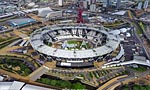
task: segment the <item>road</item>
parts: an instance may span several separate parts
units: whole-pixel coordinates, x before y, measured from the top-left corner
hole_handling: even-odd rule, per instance
[[[110,81],[106,82],[110,84],[105,84],[98,89],[99,90],[114,90],[110,88],[114,88],[122,83],[127,83],[133,80],[133,79],[137,79],[138,77],[142,77],[147,75],[150,74],[150,70],[147,70],[146,72],[135,74],[134,72],[130,74],[131,75],[125,78],[117,79],[116,81],[112,82],[111,81],[109,82]],[[138,41],[139,41],[142,46],[143,50],[145,53],[148,59],[150,60],[150,57],[148,53],[141,40],[137,34],[136,31],[137,30],[139,29],[138,23],[137,25],[136,20],[132,19],[135,17],[132,17],[131,12],[128,12],[129,14],[128,22],[133,26],[131,27],[135,27],[135,29],[133,29],[133,33]],[[118,17],[115,16],[115,18],[117,18],[125,21],[127,20],[126,16],[125,18],[120,17],[122,18]],[[111,17],[110,14],[109,17]]]
[[[120,79],[119,81],[120,78],[124,78],[128,76],[129,75],[122,75],[124,76],[120,76],[113,79],[109,81],[103,85],[99,88],[96,90],[106,90],[113,85],[117,83],[119,83]]]
[[[131,23],[129,24],[133,26],[131,27],[136,27],[133,29],[133,33],[137,39],[140,43],[142,47],[144,52],[149,60],[150,60],[150,56],[145,47],[143,43],[137,34],[136,31],[137,30],[141,29],[137,22],[136,21],[135,17],[131,15],[131,12],[128,13],[130,18],[126,19],[128,18],[122,18],[123,20],[129,22],[127,23]],[[116,16],[116,18],[117,18],[117,17]]]
[[[137,34],[136,31],[136,30],[140,29],[137,27],[139,27],[137,23],[135,23],[134,26],[136,29],[133,30],[134,34],[139,41],[142,46],[144,52],[149,60],[150,60],[150,56],[148,52],[147,51],[147,50],[144,45],[143,43]]]
[[[124,77],[123,78],[122,77],[121,78],[119,77],[119,78],[115,78],[107,82],[107,83],[102,86],[99,89],[96,90],[114,90],[109,88],[115,88],[115,85],[117,87],[119,85],[123,84],[123,83],[128,83],[128,82],[131,82],[132,80],[136,80],[137,79],[137,77],[142,77],[147,75],[150,74],[150,70],[148,70],[142,73],[134,74],[133,73],[130,76],[127,77]],[[115,84],[118,84],[118,85]],[[114,86],[114,87],[113,86]]]

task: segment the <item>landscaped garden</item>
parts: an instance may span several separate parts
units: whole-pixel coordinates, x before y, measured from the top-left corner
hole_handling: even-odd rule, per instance
[[[0,43],[7,40],[12,39],[12,37],[7,37],[9,38],[0,38]]]
[[[2,39],[1,37],[0,42],[0,49],[4,47],[5,47],[13,42],[18,39],[20,38],[16,38],[8,37],[10,38],[6,38]]]
[[[145,66],[138,65],[138,68],[131,68],[131,69],[139,72],[143,72],[147,70],[147,67]]]
[[[56,86],[61,88],[74,89],[75,90],[80,89],[81,90],[86,89],[86,86],[81,84],[82,83],[78,82],[73,83],[69,81],[62,80],[58,80],[46,78],[40,78],[42,79],[38,79],[37,82],[49,85]]]
[[[25,76],[29,75],[32,71],[26,64],[25,62],[13,59],[9,58],[2,58],[4,59],[0,59],[0,69],[1,69],[14,73],[19,74],[23,76]]]
[[[108,28],[115,27],[125,24],[124,21],[119,20],[114,22],[108,23],[103,23],[101,24],[105,25],[103,26]]]

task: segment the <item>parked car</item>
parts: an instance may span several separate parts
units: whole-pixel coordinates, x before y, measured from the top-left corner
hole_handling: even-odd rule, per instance
[[[8,28],[5,26],[0,26],[0,31],[2,31]]]

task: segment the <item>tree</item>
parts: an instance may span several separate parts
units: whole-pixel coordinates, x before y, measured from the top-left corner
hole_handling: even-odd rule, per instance
[[[50,83],[50,85],[56,86],[57,82],[56,80],[51,80]]]
[[[39,80],[43,83],[46,81],[44,80],[46,79],[42,78]]]
[[[47,78],[45,78],[45,82],[44,83],[48,85],[49,83],[50,85],[50,80]]]
[[[129,88],[128,87],[124,87],[123,90],[129,90]]]
[[[8,65],[11,64],[11,61],[9,57],[6,57],[5,60]]]
[[[145,90],[147,89],[143,86],[140,86],[140,90]]]
[[[85,85],[80,84],[82,83],[76,82],[78,83],[74,83],[72,86],[73,89],[85,89]]]
[[[146,86],[148,85],[144,86],[146,89],[146,90],[150,90],[150,86]]]
[[[63,87],[70,88],[71,87],[71,83],[68,81],[63,81],[60,86]]]
[[[133,90],[140,90],[140,87],[138,85],[134,85],[136,86],[133,86]]]
[[[22,63],[20,63],[21,70],[25,70],[26,68],[24,64]]]
[[[29,74],[31,71],[29,68],[25,68],[24,72],[25,70],[25,73]]]

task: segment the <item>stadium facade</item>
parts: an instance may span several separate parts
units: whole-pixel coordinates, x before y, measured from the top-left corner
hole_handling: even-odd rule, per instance
[[[102,26],[93,25],[87,24],[77,24],[73,23],[75,24],[61,24],[49,26],[44,27],[37,30],[32,33],[30,39],[31,37],[30,42],[32,46],[35,50],[41,54],[42,54],[49,60],[54,60],[58,62],[60,66],[66,66],[71,67],[73,64],[73,67],[78,67],[82,66],[86,67],[86,65],[92,66],[92,64],[94,61],[98,61],[103,59],[107,57],[106,56],[114,51],[118,48],[120,48],[120,40],[119,36],[109,33],[109,29],[105,28]],[[85,62],[87,63],[85,66]]]

